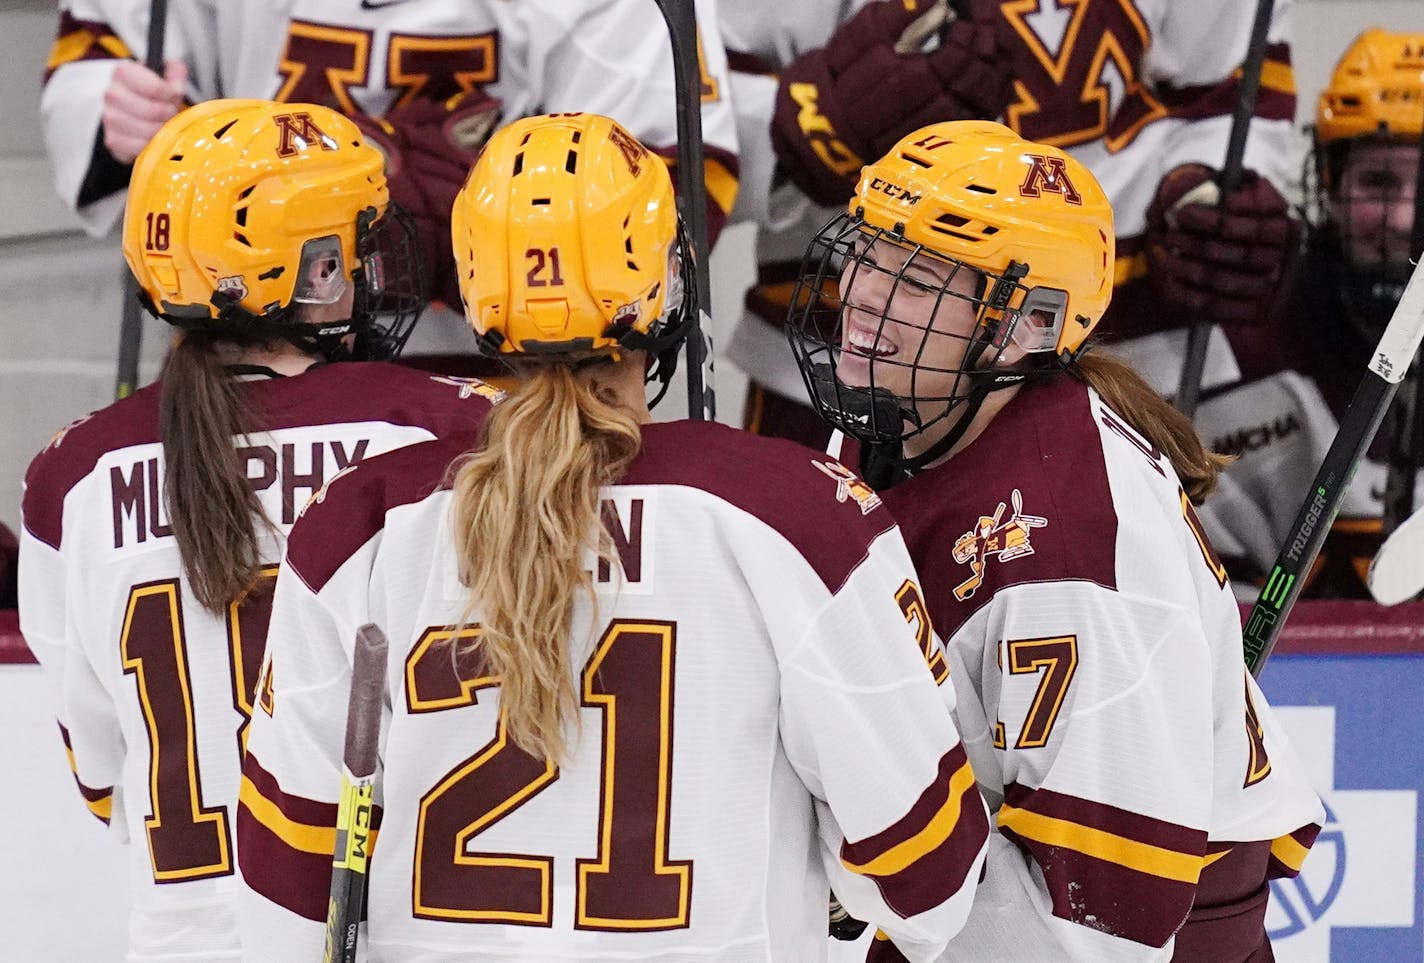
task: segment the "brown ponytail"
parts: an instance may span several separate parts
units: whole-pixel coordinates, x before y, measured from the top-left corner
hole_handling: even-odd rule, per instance
[[[1076,379],[1094,389],[1106,405],[1122,417],[1148,441],[1168,456],[1191,503],[1199,505],[1215,487],[1218,473],[1232,461],[1232,457],[1211,451],[1205,446],[1189,419],[1157,394],[1129,364],[1102,352],[1089,350],[1067,368]]]
[[[641,448],[640,418],[610,390],[562,365],[541,366],[492,412],[485,426],[485,445],[460,462],[453,484],[453,527],[461,581],[470,591],[465,617],[480,613],[478,642],[488,673],[501,678],[501,705],[510,737],[526,752],[558,761],[565,751],[567,722],[577,718],[569,650],[572,612],[580,590],[594,598],[591,574],[583,568],[583,550],[588,547],[607,557],[613,551],[601,536],[599,488],[618,480]]]
[[[266,518],[234,449],[234,438],[244,432],[247,413],[237,384],[224,370],[211,337],[201,332],[188,332],[180,340],[165,367],[161,395],[161,432],[165,467],[164,494],[168,517],[192,592],[205,609],[218,613],[243,595],[256,581],[261,566],[254,520]]]

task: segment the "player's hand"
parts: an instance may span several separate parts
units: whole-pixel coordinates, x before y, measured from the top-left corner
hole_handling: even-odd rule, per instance
[[[120,163],[131,163],[160,127],[183,108],[188,72],[185,62],[174,60],[166,61],[164,77],[160,77],[143,64],[127,60],[119,62],[104,93],[101,120],[105,146]]]
[[[813,199],[826,205],[843,203],[852,195],[862,166],[876,161],[902,137],[918,128],[940,121],[998,118],[1009,103],[1012,81],[1011,61],[1002,51],[987,18],[955,19],[945,0],[875,0],[839,27],[823,49],[809,51],[792,61],[781,74],[771,132],[778,161],[787,175]]]
[[[1220,192],[1214,182],[1218,172],[1201,165],[1182,165],[1166,174],[1147,213],[1147,252],[1151,277],[1167,308],[1187,322],[1206,321],[1227,325],[1265,324],[1278,297],[1278,286],[1296,256],[1303,230],[1299,221],[1290,216],[1288,204],[1270,181],[1253,171],[1245,170],[1240,185],[1219,208]]]
[[[428,293],[458,309],[461,302],[450,244],[450,216],[454,200],[485,143],[498,124],[502,110],[501,102],[477,88],[440,102],[420,97],[377,118],[365,114],[352,116],[369,141],[386,155],[386,173],[392,199],[416,220],[427,271]]]

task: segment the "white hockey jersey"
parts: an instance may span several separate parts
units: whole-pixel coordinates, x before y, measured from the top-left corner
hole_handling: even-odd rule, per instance
[[[1113,205],[1117,234],[1117,283],[1120,287],[1143,278],[1147,269],[1142,240],[1146,211],[1164,174],[1183,163],[1222,166],[1238,87],[1234,73],[1244,60],[1255,5],[1234,0],[1207,0],[1185,4],[1171,0],[1083,0],[1073,3],[998,0],[986,3],[1016,69],[1015,95],[1003,120],[1024,138],[1062,146],[1091,169]],[[752,0],[720,0],[722,34],[739,68],[733,75],[743,186],[734,218],[757,222],[759,278],[728,350],[730,358],[757,382],[789,398],[804,400],[806,392],[781,328],[805,241],[836,212],[813,205],[793,185],[773,182],[776,161],[769,134],[778,70],[801,52],[824,45],[837,26],[865,5],[866,0],[793,0],[770,4]],[[1245,166],[1264,175],[1289,199],[1296,199],[1305,146],[1294,126],[1295,94],[1289,44],[1294,0],[1279,0],[1274,7],[1260,98],[1246,143]],[[1173,392],[1180,370],[1182,332],[1148,334],[1132,353],[1132,360],[1161,392]],[[1236,379],[1236,370],[1224,342],[1217,338],[1207,361],[1206,386]],[[1130,326],[1151,320],[1128,316],[1114,334],[1134,335]],[[763,63],[762,74],[743,64],[754,59]]]
[[[1065,376],[1043,386],[1025,388],[966,450],[883,494],[923,575],[928,609],[945,639],[958,700],[956,715],[974,770],[996,820],[986,874],[968,923],[945,959],[1114,961],[1244,959],[1263,942],[1268,876],[1296,874],[1324,815],[1290,744],[1243,663],[1239,615],[1221,566],[1167,459],[1081,384]]]
[[[651,0],[410,0],[334,4],[326,0],[277,0],[263,3],[184,0],[171,6],[165,56],[189,62],[192,98],[246,97],[326,104],[344,112],[385,113],[393,104],[419,96],[440,100],[478,85],[502,101],[504,122],[541,112],[581,111],[611,115],[650,148],[661,151],[676,144],[676,101],[669,36]],[[144,54],[149,3],[130,0],[66,0],[42,100],[46,136],[60,194],[73,208],[88,169],[102,110],[102,95],[118,58]],[[717,32],[716,0],[697,3],[703,72],[702,134],[709,149],[705,168],[709,193],[723,211],[730,210],[736,193],[736,128],[726,90],[725,54]],[[122,195],[113,195],[78,211],[94,234],[107,233],[122,208]]]
[[[587,558],[598,596],[597,617],[581,602],[571,632],[580,714],[578,735],[562,767],[528,755],[504,739],[498,686],[452,628],[465,605],[448,526],[451,493],[440,486],[460,446],[432,442],[373,460],[333,483],[294,527],[272,614],[265,710],[253,716],[238,820],[245,960],[264,963],[313,960],[322,949],[354,632],[370,620],[391,639],[368,907],[370,960],[539,960],[776,961],[821,959],[826,951],[828,887],[855,913],[900,939],[912,959],[931,959],[964,921],[979,873],[988,824],[948,708],[943,663],[900,535],[874,493],[845,468],[810,450],[703,422],[646,425],[642,453],[620,483],[605,490],[601,515],[618,562]]]
[[[338,472],[383,451],[444,435],[471,436],[488,410],[490,389],[482,384],[435,378],[390,365],[349,363],[322,367],[296,377],[250,381],[244,391],[271,428],[237,440],[239,456],[277,535],[262,540],[263,581],[220,617],[192,599],[164,508],[158,384],[65,427],[33,462],[26,477],[19,577],[21,630],[49,680],[76,781],[89,809],[132,847],[128,961],[229,960],[238,958],[233,850],[241,748],[245,741],[283,540],[302,504]]]

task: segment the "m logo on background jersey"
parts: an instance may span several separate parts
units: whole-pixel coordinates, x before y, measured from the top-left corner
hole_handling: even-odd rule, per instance
[[[960,564],[969,563],[972,574],[953,589],[956,600],[961,601],[971,598],[983,581],[988,558],[995,555],[1003,563],[1035,553],[1030,538],[1032,529],[1046,526],[1048,522],[1045,517],[1023,514],[1022,509],[1022,498],[1020,490],[1014,488],[1011,498],[1014,512],[1010,519],[1001,523],[1002,514],[1006,506],[1000,501],[993,516],[981,516],[973,529],[963,534],[956,540],[952,550],[953,561]]]
[[[1072,205],[1081,205],[1082,201],[1081,196],[1069,178],[1062,158],[1027,153],[1024,157],[1032,163],[1020,187],[1021,196],[1039,198],[1044,191],[1060,194],[1066,202]]]
[[[323,150],[337,150],[337,142],[318,127],[309,113],[303,111],[290,114],[278,114],[273,119],[280,131],[280,139],[277,150],[277,155],[284,158],[294,156],[298,151],[314,144],[319,144]]]
[[[840,504],[852,499],[859,505],[863,516],[881,505],[881,500],[871,487],[846,467],[835,461],[818,461],[813,459],[813,465],[824,474],[837,481],[836,499]]]

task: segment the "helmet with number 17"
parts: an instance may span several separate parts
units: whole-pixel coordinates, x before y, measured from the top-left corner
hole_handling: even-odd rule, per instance
[[[623,350],[644,350],[658,356],[657,377],[666,386],[680,345],[697,310],[691,253],[677,213],[670,176],[666,164],[612,119],[593,114],[529,116],[493,134],[455,202],[452,214],[452,240],[465,312],[484,353],[513,362],[580,362],[602,357],[617,358]]]
[[[1072,362],[1105,312],[1111,297],[1114,273],[1114,231],[1111,207],[1099,183],[1081,163],[1055,147],[1024,141],[1005,126],[980,120],[935,124],[904,137],[885,157],[865,168],[847,210],[824,228],[808,247],[789,317],[790,338],[813,402],[822,416],[846,433],[872,444],[899,444],[952,416],[965,424],[988,392],[1021,382],[1035,371]]]
[[[135,161],[123,229],[123,252],[150,312],[174,325],[245,345],[280,338],[330,358],[391,358],[399,352],[424,303],[417,290],[421,268],[409,221],[390,202],[380,154],[348,119],[323,106],[230,99],[208,101],[183,111],[164,124]],[[317,322],[307,319],[317,306],[326,306]]]

